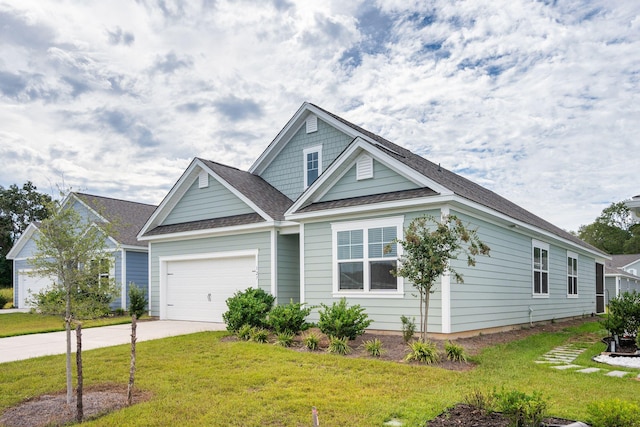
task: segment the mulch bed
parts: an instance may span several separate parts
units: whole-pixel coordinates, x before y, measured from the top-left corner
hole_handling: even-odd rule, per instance
[[[500,413],[489,413],[470,405],[464,404],[458,404],[431,421],[427,422],[426,427],[509,427],[509,419],[504,415]],[[543,421],[545,426],[565,426],[573,423],[574,421],[556,418],[548,418]]]

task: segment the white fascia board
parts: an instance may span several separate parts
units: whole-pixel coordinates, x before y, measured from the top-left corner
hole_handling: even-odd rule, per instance
[[[507,227],[513,228],[515,232],[520,232],[527,231],[530,237],[550,239],[571,247],[579,253],[588,253],[593,256],[598,260],[612,259],[607,255],[582,246],[555,234],[529,224],[515,219],[478,203],[470,201],[459,196],[454,196],[451,201],[456,205],[456,209],[464,213],[476,216],[478,211],[483,213],[482,218],[484,221]],[[470,209],[465,211],[465,207]]]
[[[193,172],[198,164],[198,159],[194,158],[191,163],[161,202],[141,229],[137,237],[140,241],[142,235],[150,229],[154,225],[159,225],[169,214],[177,202],[188,189],[190,184],[185,184],[190,176]]]
[[[277,226],[277,222],[263,222],[254,224],[234,226],[224,227],[212,229],[197,230],[182,232],[165,234],[140,238],[140,240],[147,241],[151,243],[158,242],[163,242],[185,240],[197,239],[209,237],[218,237],[230,235],[234,235],[252,233],[256,232],[269,231]]]
[[[32,221],[27,227],[18,240],[13,246],[7,254],[5,259],[16,259],[17,256],[38,229],[36,225]]]
[[[148,252],[148,245],[146,246],[123,245],[122,246],[121,244],[120,248],[127,251],[138,252]]]
[[[350,168],[361,153],[365,152],[372,156],[375,160],[383,164],[409,180],[422,187],[427,187],[442,195],[451,196],[453,192],[387,154],[382,150],[359,137],[358,136],[350,145],[310,187],[296,201],[285,214],[285,216],[292,215],[309,201],[315,202],[321,199]]]
[[[200,167],[202,168],[214,178],[222,185],[226,188],[242,201],[246,204],[257,213],[266,221],[272,221],[273,219],[268,214],[258,207],[255,203],[240,192],[238,190],[203,163],[198,160]]]

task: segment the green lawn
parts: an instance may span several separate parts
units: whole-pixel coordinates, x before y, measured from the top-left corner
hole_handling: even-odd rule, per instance
[[[592,332],[599,325],[591,323],[573,330],[535,335],[523,340],[489,348],[473,360],[479,365],[468,372],[455,372],[432,367],[350,358],[322,353],[304,353],[271,345],[246,342],[220,342],[225,333],[211,332],[138,343],[136,386],[152,394],[151,400],[86,423],[90,426],[204,426],[307,426],[311,424],[311,407],[318,407],[321,426],[379,426],[393,418],[402,419],[407,426],[420,426],[463,398],[473,390],[515,389],[529,393],[537,390],[549,399],[551,415],[572,419],[587,420],[587,403],[610,398],[620,398],[640,404],[638,382],[628,378],[613,378],[602,375],[560,371],[534,363],[542,354],[576,336]],[[0,364],[0,411],[32,396],[64,390],[64,355]],[[84,352],[85,386],[109,383],[126,385],[129,371],[129,348],[127,345]],[[594,344],[588,351],[603,351],[603,344]]]
[[[21,335],[59,331],[64,331],[64,322],[62,318],[58,316],[50,316],[33,313],[10,313],[6,314],[0,314],[0,338]],[[83,328],[87,328],[117,324],[130,323],[131,319],[127,316],[117,316],[83,322]]]

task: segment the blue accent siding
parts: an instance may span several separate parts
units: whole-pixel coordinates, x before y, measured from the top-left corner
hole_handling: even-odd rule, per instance
[[[304,124],[291,139],[260,176],[292,200],[296,200],[304,190],[304,158],[303,153],[305,149],[322,145],[322,171],[325,171],[328,167],[348,145],[352,140],[352,138],[319,119],[318,120],[318,131],[307,134]]]
[[[277,288],[277,296],[279,304],[287,304],[292,300],[299,303],[300,297],[300,287],[299,283],[300,279],[299,246],[299,235],[278,235],[277,254],[277,266],[278,270],[277,279],[278,283]]]
[[[127,288],[126,299],[126,308],[128,308],[130,302],[128,293],[129,287],[133,284],[144,291],[145,295],[148,294],[148,254],[145,252],[140,252],[126,251],[126,284]]]

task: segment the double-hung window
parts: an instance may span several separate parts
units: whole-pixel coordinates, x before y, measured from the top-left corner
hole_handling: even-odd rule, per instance
[[[322,172],[322,146],[318,146],[310,148],[304,150],[303,153],[304,185],[305,189],[311,185],[319,176]]]
[[[574,253],[568,252],[567,255],[567,297],[578,297],[578,255]]]
[[[332,224],[334,248],[334,294],[376,294],[402,293],[402,280],[393,276],[390,271],[396,268],[399,256],[399,245],[393,241],[402,237],[403,217],[399,217]]]
[[[533,241],[532,249],[533,255],[533,291],[532,289],[533,296],[549,296],[549,245],[538,241]]]

